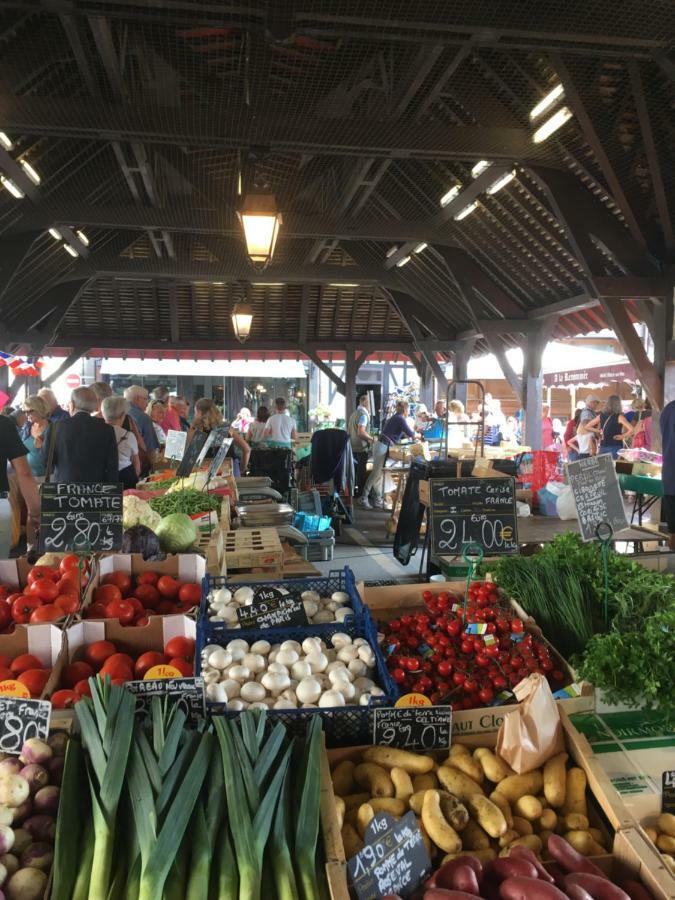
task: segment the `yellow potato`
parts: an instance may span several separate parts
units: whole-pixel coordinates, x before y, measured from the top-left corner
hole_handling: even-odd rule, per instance
[[[512,829],[508,829],[498,840],[499,846],[502,849],[509,846],[514,840],[518,839],[521,835],[516,831]]]
[[[568,754],[564,752],[551,757],[545,764],[543,771],[543,787],[544,795],[551,807],[558,808],[563,806],[565,802],[566,792],[566,763],[568,758]]]
[[[495,850],[491,848],[487,848],[482,850],[463,850],[457,853],[447,854],[443,857],[441,864],[445,864],[447,862],[460,856],[466,855],[476,858],[482,862],[487,862],[496,859],[497,855]]]
[[[665,833],[660,833],[656,841],[656,845],[662,853],[673,854],[675,853],[675,837]]]
[[[436,849],[427,832],[420,817],[415,818],[429,857],[433,860],[436,853]]]
[[[332,781],[335,794],[342,796],[348,795],[355,789],[354,778],[354,771],[356,764],[351,760],[344,760],[337,765],[331,774]]]
[[[579,813],[588,817],[586,794],[587,779],[584,770],[579,768],[571,768],[567,772],[565,801],[562,808],[565,814],[574,813]]]
[[[572,830],[565,833],[564,837],[572,847],[584,856],[588,856],[601,855],[605,853],[604,848],[597,843],[592,837],[587,830]]]
[[[555,831],[558,822],[558,818],[555,812],[551,809],[544,809],[537,823],[539,831]]]
[[[469,777],[476,783],[481,784],[484,779],[484,773],[482,768],[478,761],[473,758],[469,755],[460,754],[456,754],[448,759],[443,765],[455,768]]]
[[[540,803],[543,809],[551,808],[544,794],[540,794],[537,798],[537,799]]]
[[[595,841],[602,846],[604,846],[606,841],[605,835],[603,833],[599,828],[589,827],[588,832]]]
[[[490,839],[488,835],[474,819],[469,819],[468,823],[462,831],[460,835],[462,846],[465,850],[482,850],[490,848]]]
[[[371,762],[366,762],[357,766],[354,771],[354,778],[357,784],[361,787],[369,790],[371,796],[380,797],[394,797],[394,786],[387,770],[378,765]]]
[[[412,777],[413,791],[415,793],[422,790],[437,789],[439,785],[435,773],[430,772],[422,775],[415,775]]]
[[[369,803],[365,803],[358,808],[357,821],[357,830],[361,838],[364,839],[365,831],[368,825],[374,816],[375,815],[375,811]]]
[[[663,813],[657,817],[656,826],[658,830],[672,837],[675,837],[675,814]]]
[[[344,818],[346,809],[344,801],[341,797],[335,797],[336,813],[339,827],[341,829],[344,823]]]
[[[386,812],[396,817],[400,817],[406,812],[407,806],[404,800],[395,798],[382,797],[380,798],[374,797],[370,799],[369,804],[375,812]]]
[[[539,835],[529,834],[520,837],[513,842],[508,849],[512,848],[515,846],[525,846],[529,848],[538,855],[541,855],[543,844]]]
[[[507,831],[507,825],[506,820],[499,806],[491,801],[482,794],[475,794],[468,798],[467,802],[470,809],[479,824],[490,837],[494,838],[498,838]]]
[[[409,806],[418,817],[421,813],[424,797],[428,789],[425,789],[414,792],[410,797],[408,801]]]
[[[445,818],[441,809],[439,792],[434,790],[426,792],[424,799],[421,818],[427,832],[434,844],[446,853],[456,853],[462,848],[462,842],[458,834]]]
[[[434,760],[428,756],[394,748],[376,746],[367,749],[363,754],[363,759],[370,763],[374,763],[386,769],[390,769],[395,767],[403,769],[410,774],[424,774],[433,770],[435,765]]]
[[[648,838],[655,844],[659,834],[656,828],[646,827],[644,830]]]
[[[562,825],[565,831],[576,830],[582,830],[587,831],[590,823],[587,817],[579,813],[572,813],[565,815],[562,819]]]
[[[366,792],[352,794],[341,797],[345,803],[347,809],[360,806],[363,803],[368,801],[370,797],[370,793]]]
[[[467,745],[459,743],[455,743],[450,746],[449,752],[449,758],[459,755],[470,755],[470,749]]]
[[[457,831],[462,831],[466,826],[469,820],[469,814],[466,806],[453,795],[445,791],[439,791],[441,809],[445,818],[452,826]]]
[[[358,815],[358,811],[361,806],[353,806],[346,809],[343,824],[347,823],[356,829],[357,827]]]
[[[468,776],[451,766],[441,766],[436,773],[441,784],[449,793],[453,794],[460,800],[465,801],[474,794],[484,794],[482,787],[476,782]]]
[[[517,831],[519,835],[523,836],[534,833],[532,824],[526,819],[513,815],[513,829]]]
[[[543,812],[542,806],[538,799],[534,796],[526,794],[518,798],[515,802],[513,809],[516,814],[521,817],[531,821],[539,819]]]
[[[363,848],[364,844],[354,827],[346,823],[341,830],[341,834],[346,858],[348,859],[354,856]]]
[[[500,808],[510,830],[513,826],[513,816],[511,806],[507,799],[496,790],[489,795],[489,799]]]
[[[543,784],[543,777],[541,771],[535,770],[529,773],[520,775],[518,774],[509,776],[502,780],[497,786],[497,790],[513,804],[519,798],[525,795],[536,795],[541,791]]]
[[[479,747],[474,750],[474,757],[480,764],[483,770],[485,777],[490,781],[497,784],[510,775],[515,774],[511,768],[499,757],[487,748]]]
[[[413,793],[413,788],[412,781],[409,774],[405,770],[398,767],[393,767],[389,774],[395,789],[395,797],[402,800],[407,801]]]

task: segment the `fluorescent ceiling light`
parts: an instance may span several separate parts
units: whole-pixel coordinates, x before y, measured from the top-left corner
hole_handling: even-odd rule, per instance
[[[80,240],[85,246],[89,246],[90,242],[89,239],[83,231],[78,229],[77,231],[76,229],[76,234]]]
[[[416,254],[423,252],[427,247],[429,245],[425,242],[420,242],[415,248],[414,246],[413,252]]]
[[[4,149],[10,151],[13,147],[13,143],[9,137],[4,132],[0,131],[0,144]]]
[[[398,249],[398,246],[394,245],[395,246],[390,247],[388,251],[386,253],[386,258],[390,258]]]
[[[455,185],[448,190],[440,199],[440,205],[443,207],[449,204],[459,193],[461,189],[461,185]]]
[[[571,110],[567,107],[562,107],[540,126],[534,133],[532,138],[534,143],[539,143],[544,141],[552,134],[566,123],[572,116]]]
[[[13,196],[17,199],[23,199],[25,196],[24,192],[10,179],[0,175],[0,184]]]
[[[477,202],[473,202],[465,207],[454,217],[456,221],[460,221],[467,217],[470,214],[477,208],[478,204]]]
[[[62,239],[62,235],[60,231],[58,229],[54,228],[50,228],[48,231],[49,235],[55,239],[56,240],[60,240]]]
[[[26,174],[35,185],[39,185],[41,181],[41,176],[37,172],[28,162],[24,160],[20,160],[20,164]]]
[[[564,87],[562,84],[558,84],[536,104],[530,112],[529,116],[532,121],[544,112],[555,103],[555,101],[564,95]]]
[[[337,288],[354,288],[359,286],[359,283],[341,282],[343,283],[329,283],[329,286]]]
[[[73,257],[78,257],[79,255],[77,250],[68,244],[64,244],[64,249]]]
[[[472,177],[475,178],[488,168],[492,164],[486,160],[480,160],[472,167],[471,172]]]
[[[401,267],[405,266],[410,260],[412,258],[408,255],[399,260],[396,264],[397,267]]]
[[[486,189],[487,195],[493,195],[513,180],[516,176],[515,169],[502,176]]]
[[[285,283],[279,282],[251,282],[252,286],[276,287],[283,286],[285,285]]]

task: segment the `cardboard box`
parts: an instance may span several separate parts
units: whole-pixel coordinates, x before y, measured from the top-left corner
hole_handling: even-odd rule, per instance
[[[124,627],[116,620],[87,620],[73,624],[65,632],[65,658],[68,663],[81,658],[84,647],[98,640],[108,640],[114,643],[120,651],[135,656],[149,650],[162,652],[167,641],[176,636],[184,636],[196,639],[196,622],[187,616],[179,615],[151,616],[147,625],[136,627]]]
[[[0,560],[0,584],[8,586],[14,591],[22,590],[27,584],[28,575],[33,567],[24,556],[12,559]],[[90,563],[88,583],[82,592],[82,607],[86,606],[91,600],[92,583],[94,579],[96,567],[92,560]],[[61,628],[65,627],[73,617],[65,615],[51,623]],[[36,627],[31,624],[31,628]]]
[[[0,654],[5,655],[13,659],[20,655],[27,653],[35,655],[44,665],[52,668],[52,673],[41,696],[46,697],[50,696],[58,682],[60,667],[65,651],[65,634],[62,629],[52,624],[36,624],[34,625],[16,625],[13,632],[9,634],[0,635]]]
[[[114,571],[123,571],[133,576],[146,572],[156,572],[161,575],[170,575],[182,582],[190,582],[201,583],[207,571],[205,559],[201,555],[193,554],[171,554],[161,561],[145,561],[141,554],[112,554],[101,557],[97,569],[94,573],[87,591],[83,606],[86,608],[93,600],[94,591],[101,583],[103,576]],[[196,603],[195,610],[199,607]]]
[[[382,587],[364,587],[362,583],[358,585],[363,601],[369,608],[374,619],[388,621],[403,614],[423,611],[422,592],[427,589],[437,593],[444,589],[464,595],[465,583],[455,581],[414,584],[404,584]],[[505,714],[515,709],[517,705],[504,705],[453,712],[453,734],[467,736],[498,731]],[[561,667],[569,677],[569,682],[578,684],[582,695],[557,701],[559,706],[568,713],[595,710],[595,694],[592,685],[584,682],[578,683],[574,670],[555,650],[532,619],[527,617],[520,607],[512,603],[513,611],[525,621],[526,629],[545,642],[559,661]]]

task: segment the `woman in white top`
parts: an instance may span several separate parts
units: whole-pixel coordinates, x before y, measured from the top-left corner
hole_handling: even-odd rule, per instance
[[[119,478],[125,489],[135,488],[141,470],[138,443],[134,433],[122,427],[122,423],[127,415],[129,404],[124,397],[114,395],[102,399],[101,410],[105,422],[113,427],[116,438],[118,457]]]
[[[297,428],[295,420],[289,415],[286,409],[286,400],[278,397],[275,401],[275,413],[267,420],[264,436],[265,443],[272,447],[291,448],[292,442],[297,436]]]
[[[259,406],[257,412],[256,419],[250,422],[246,435],[246,439],[249,445],[253,447],[263,442],[268,420],[270,417],[268,408],[265,406]]]
[[[596,440],[595,433],[587,428],[585,423],[580,422],[575,435],[567,442],[567,446],[574,452],[576,452],[576,459],[588,458],[596,453]]]

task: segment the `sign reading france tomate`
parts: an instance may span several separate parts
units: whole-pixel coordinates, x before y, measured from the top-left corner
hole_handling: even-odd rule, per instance
[[[69,373],[66,378],[66,384],[68,388],[75,389],[81,386],[81,377],[76,373]]]

